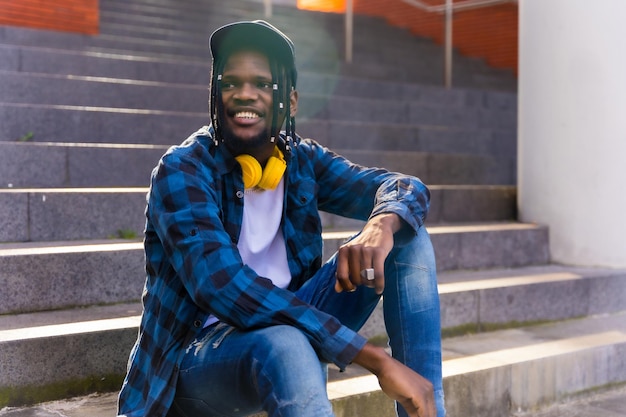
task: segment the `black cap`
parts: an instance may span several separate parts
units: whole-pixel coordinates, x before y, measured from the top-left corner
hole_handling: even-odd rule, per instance
[[[257,49],[276,59],[292,71],[294,87],[296,82],[295,47],[292,41],[281,31],[266,21],[260,20],[242,21],[229,24],[218,29],[211,35],[209,40],[211,53],[214,60],[227,55],[236,50],[245,47],[249,47]]]

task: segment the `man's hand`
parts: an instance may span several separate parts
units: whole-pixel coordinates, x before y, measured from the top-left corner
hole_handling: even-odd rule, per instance
[[[367,344],[355,358],[354,362],[364,367],[376,375],[383,392],[402,406],[410,417],[437,417],[433,386],[430,382],[414,371],[391,357],[381,348]]]
[[[399,230],[403,223],[400,217],[392,213],[385,213],[374,217],[368,221],[359,235],[339,248],[338,252],[335,290],[339,292],[346,291],[354,291],[358,285],[364,285],[376,288],[377,294],[382,294],[385,285],[384,268],[384,263],[394,244],[394,233]],[[369,280],[360,273],[369,268],[374,270],[374,280]]]

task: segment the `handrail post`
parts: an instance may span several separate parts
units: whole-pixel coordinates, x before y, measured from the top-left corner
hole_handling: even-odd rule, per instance
[[[354,18],[353,13],[353,0],[346,0],[345,23],[345,59],[347,63],[351,63],[353,56],[353,22]]]
[[[269,18],[268,19],[272,17],[272,4],[271,0],[264,0],[264,6],[265,14],[265,18]]]
[[[446,88],[451,88],[452,84],[452,57],[453,17],[453,0],[446,0],[445,17],[445,48],[444,55],[445,53],[444,62],[444,83]]]

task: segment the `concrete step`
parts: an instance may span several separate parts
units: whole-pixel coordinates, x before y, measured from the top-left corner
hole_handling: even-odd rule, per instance
[[[147,186],[151,171],[167,148],[168,144],[90,143],[47,142],[39,137],[45,133],[38,129],[30,132],[36,142],[12,142],[0,141],[0,188],[119,187]],[[331,146],[332,141],[337,141],[338,129],[326,136],[320,123],[311,123],[299,130],[304,137],[315,137],[323,146],[330,146],[333,150],[354,162],[367,166],[377,166],[419,177],[428,184],[453,185],[457,184],[490,185],[508,185],[516,183],[516,161],[515,156],[470,154],[457,152],[450,153],[453,144],[438,143],[434,132],[426,128],[420,131],[417,141],[439,149],[434,151],[416,152],[408,137],[405,143],[400,140],[391,140],[388,148],[380,141],[376,143],[373,138],[362,143],[352,143],[346,139],[343,147]],[[185,136],[194,132],[201,124],[182,125],[185,118],[164,118],[180,125],[180,130],[169,135],[162,131],[149,132],[151,127],[136,121],[141,120],[162,123],[163,119],[153,115],[149,117],[119,117],[124,115],[109,113],[109,121],[117,120],[137,124],[137,131],[119,131],[120,135],[141,139],[138,131],[145,130],[147,139],[159,143],[173,138],[172,143],[180,143]],[[85,124],[98,118],[94,113],[84,110],[72,111],[58,110],[40,112],[39,114],[49,114],[85,116]],[[97,139],[98,131],[69,131],[79,139]],[[102,125],[104,130],[115,130],[107,123]],[[52,123],[43,127],[54,130]],[[315,135],[305,134],[311,129]],[[30,133],[24,130],[19,136]],[[73,139],[65,135],[62,139]],[[398,148],[393,150],[394,143]]]
[[[180,8],[173,9],[166,6],[138,4],[129,5],[118,2],[107,2],[102,4],[102,32],[164,40],[178,40],[187,44],[194,43],[198,37],[206,40],[206,28],[214,22],[219,24],[241,18],[258,18],[261,12],[258,8],[243,5],[234,13],[207,4],[187,10]],[[374,55],[386,60],[403,56],[404,60],[411,60],[412,67],[424,65],[442,67],[443,57],[441,48],[425,39],[416,38],[406,31],[388,26],[380,19],[356,15],[354,25],[355,57],[358,61],[360,52],[367,53],[370,58]],[[311,41],[320,42],[320,39],[330,38],[323,48],[317,47],[316,57],[328,50],[341,55],[343,48],[344,21],[341,15],[305,12],[288,7],[278,7],[270,21],[280,27],[295,40],[299,50],[316,49],[314,45],[310,45]],[[491,71],[482,60],[474,60],[459,56],[454,61],[461,67],[468,65],[487,74]],[[190,27],[194,28],[194,34],[184,34]],[[307,23],[314,19],[316,23],[313,27]],[[405,54],[409,49],[413,54]]]
[[[443,346],[449,359],[444,362],[444,388],[454,399],[447,404],[449,415],[503,416],[510,412],[533,411],[575,395],[615,384],[626,382],[626,366],[623,360],[626,349],[626,313],[610,314],[519,329],[514,329],[444,340]]]
[[[68,308],[74,306],[127,302],[137,300],[141,293],[145,277],[143,243],[136,240],[103,240],[13,243],[0,244],[0,287],[4,288],[0,296],[0,314],[8,314]],[[548,263],[548,242],[547,229],[539,225],[504,222],[500,223],[483,223],[452,226],[428,226],[437,256],[437,270],[469,269],[537,265]],[[329,258],[347,238],[353,235],[357,230],[324,231],[324,259]]]
[[[202,111],[201,107],[195,112],[162,111],[139,109],[37,104],[0,103],[0,141],[19,141],[25,134],[32,133],[32,140],[39,142],[65,142],[76,143],[89,142],[93,143],[138,144],[145,143],[153,145],[162,144],[175,144],[209,122],[208,111]]]
[[[149,81],[177,84],[208,86],[210,66],[209,60],[201,61],[190,60],[182,62],[164,57],[151,58],[125,54],[108,54],[53,48],[48,48],[19,45],[0,44],[0,70],[36,74],[63,74],[77,76],[111,78],[115,79]],[[335,95],[370,98],[412,100],[436,105],[473,106],[490,109],[511,109],[515,111],[517,107],[517,95],[509,92],[455,88],[451,89],[420,84],[386,80],[377,80],[338,74],[328,74],[310,71],[307,67],[299,69],[298,90],[303,93],[315,93],[323,95]]]
[[[511,128],[501,129],[493,127],[479,128],[459,127],[431,124],[395,124],[386,122],[338,120],[306,119],[297,118],[297,129],[304,137],[319,138],[330,148],[339,149],[373,151],[399,151],[433,153],[462,154],[487,157],[492,156],[505,159],[517,157],[517,137],[516,130]]]
[[[188,44],[205,44],[212,31],[221,25],[238,20],[263,18],[278,27],[295,42],[298,55],[308,47],[318,45],[322,42],[326,43],[332,53],[341,55],[345,43],[344,30],[344,17],[335,15],[314,13],[303,11],[293,16],[285,16],[280,13],[270,18],[266,18],[258,13],[230,13],[225,9],[219,14],[208,12],[204,15],[194,11],[192,15],[182,16],[151,16],[145,13],[138,14],[124,11],[106,10],[101,11],[100,35],[122,36],[130,38]],[[415,52],[415,56],[422,55],[427,61],[442,56],[441,47],[426,39],[411,34],[407,31],[387,25],[379,18],[355,15],[354,28],[354,42],[357,54],[371,54],[376,51],[382,59],[392,55],[397,55],[400,50],[410,50]],[[476,63],[476,69],[487,69],[487,66]],[[386,44],[386,51],[380,47]],[[473,62],[466,58],[467,62]]]
[[[176,84],[113,78],[0,71],[4,86],[0,92],[0,102],[10,103],[93,107],[190,112],[199,111],[205,107],[208,99],[206,85]],[[300,117],[327,120],[358,121],[373,123],[434,125],[456,127],[504,129],[514,132],[517,124],[517,111],[515,107],[486,109],[482,106],[437,105],[427,98],[423,101],[418,94],[398,98],[350,97],[336,94],[331,96],[315,93],[301,92],[298,110]]]
[[[0,188],[11,188],[110,187],[144,187],[149,185],[151,172],[167,149],[168,145],[92,143],[10,142],[9,142],[0,142],[0,177],[2,181]],[[83,136],[90,136],[90,131],[84,131]]]
[[[587,280],[595,295],[587,295],[587,300],[595,299],[595,307],[582,311],[580,315],[593,314],[582,318],[518,327],[521,321],[508,323],[500,330],[443,338],[444,379],[448,415],[476,415],[490,417],[507,416],[514,412],[533,410],[582,392],[626,381],[626,367],[621,359],[626,352],[626,325],[623,294],[626,271],[609,271],[574,269],[555,266],[541,274],[527,268],[516,272],[518,278],[527,274],[527,281],[514,286],[538,288],[523,294],[525,302],[529,302],[544,289],[558,296],[562,303],[577,303],[584,294],[558,291],[554,284]],[[0,384],[8,394],[1,405],[39,402],[65,395],[50,391],[49,386],[72,388],[79,392],[117,390],[124,372],[128,353],[136,336],[141,306],[135,302],[115,305],[6,316],[0,316],[0,347],[3,357],[12,359],[1,363]],[[391,402],[381,393],[375,378],[352,366],[344,375],[331,368],[328,390],[338,416],[393,416]],[[484,271],[488,274],[480,279],[446,273],[439,275],[450,282],[440,284],[444,329],[451,323],[445,313],[447,303],[446,296],[452,294],[451,286],[459,285],[457,297],[460,301],[477,290],[502,297],[511,287],[511,276],[500,282],[491,277],[499,271]],[[549,303],[554,299],[543,295],[542,311],[547,314],[543,320],[551,320]],[[619,287],[622,297],[612,295],[608,304],[601,303],[601,293],[608,293]],[[618,303],[611,306],[623,310],[611,311],[607,307],[613,300]],[[490,288],[485,286],[484,281],[492,281]]]
[[[182,50],[173,53],[197,56],[199,46],[204,49],[212,31],[223,25],[237,20],[265,18],[257,13],[249,13],[243,16],[231,14],[219,15],[198,15],[193,19],[185,17],[177,19],[120,12],[103,11],[101,15],[101,30],[98,38],[107,42],[99,45],[115,48],[142,45],[154,45],[162,48],[162,52],[172,52],[171,46],[181,45]],[[403,30],[381,24],[374,27],[362,23],[361,16],[357,15],[355,19],[354,48],[353,59],[359,62],[377,55],[381,60],[396,58],[404,53],[406,63],[424,69],[428,63],[442,67],[442,48],[425,39],[421,39]],[[278,15],[272,18],[266,19],[279,28],[295,42],[297,59],[305,62],[311,60],[314,50],[316,59],[335,60],[343,58],[345,40],[343,19],[338,23],[327,23],[324,16],[316,13],[311,19],[308,12],[300,11],[301,14],[288,18]],[[459,56],[459,65],[489,73],[488,67],[468,58]],[[125,38],[130,45],[116,45],[114,42]],[[367,19],[368,23],[373,19]]]
[[[74,394],[98,391],[110,391],[119,389],[131,346],[136,338],[141,307],[138,303],[101,307],[96,307],[32,314],[0,316],[0,354],[4,359],[0,363],[0,389],[2,393],[0,407],[16,404],[25,404],[60,398]]]
[[[447,416],[503,417],[519,415],[538,416],[538,411],[551,405],[593,392],[599,392],[626,382],[626,366],[623,360],[626,349],[626,312],[590,317],[573,320],[443,339],[444,354],[443,369]],[[364,375],[348,379],[328,382],[328,391],[336,416],[395,417],[394,404],[382,393],[374,375]],[[623,397],[606,410],[588,415],[596,417],[616,417],[624,414],[610,412],[616,406],[623,411],[626,404]],[[574,406],[563,413],[554,416],[588,416]]]
[[[207,87],[209,82],[210,68],[210,60],[187,60],[183,61],[162,57],[146,57],[124,53],[102,53],[35,46],[7,44],[0,44],[0,69],[4,71],[49,74],[62,74],[86,76],[116,78],[170,83],[195,84]]]
[[[74,105],[22,103],[0,103],[0,142],[18,141],[30,131],[29,142],[51,142],[171,145],[179,142],[194,130],[208,122],[208,113],[199,108],[192,112],[169,111],[127,108],[115,108],[99,106],[89,107]],[[516,157],[516,132],[514,128],[500,129],[494,126],[479,128],[438,125],[434,121],[410,124],[394,123],[385,119],[356,121],[297,117],[298,131],[301,136],[314,138],[325,145],[338,149],[364,149],[436,152],[493,156]],[[365,118],[355,112],[356,118]]]
[[[626,310],[626,271],[602,268],[587,268],[551,264],[516,268],[495,268],[487,270],[456,270],[442,271],[438,275],[443,335],[447,337],[499,330],[513,327],[606,314],[611,314]],[[383,316],[383,299],[360,333],[371,339],[386,340]]]
[[[337,152],[353,162],[366,166],[375,166],[388,167],[392,170],[416,176],[423,180],[427,184],[475,184],[508,185],[516,183],[516,161],[515,157],[474,155],[455,153],[434,153],[398,151],[392,151],[360,150],[356,147],[351,149],[336,149]]]
[[[356,15],[355,22],[353,65],[343,63],[343,19],[338,15],[300,11],[289,7],[278,7],[271,21],[283,29],[298,44],[298,64],[301,69],[307,69],[317,72],[321,71],[342,72],[385,79],[409,80],[442,85],[443,53],[440,47],[425,39],[417,38],[407,31],[388,26],[380,19]],[[206,40],[212,31],[222,25],[238,19],[263,18],[261,11],[248,12],[250,3],[237,10],[237,6],[208,5],[198,4],[180,17],[182,8],[159,8],[165,17],[146,14],[148,10],[156,8],[151,5],[140,5],[141,11],[129,10],[129,6],[136,10],[138,5],[134,3],[129,5],[117,3],[117,9],[112,9],[102,2],[101,35],[92,37],[54,32],[48,32],[18,28],[1,28],[0,33],[0,43],[76,50],[101,54],[141,55],[145,58],[168,57],[177,61],[207,61],[208,55]],[[489,68],[483,60],[464,57],[455,53],[455,66],[453,75],[456,85],[482,88],[490,85],[510,91],[516,91],[516,80],[511,74]],[[383,62],[404,62],[402,66],[388,66]]]
[[[230,3],[228,8],[207,4],[191,9],[158,7],[104,2],[101,8],[101,34],[106,35],[124,36],[133,39],[151,40],[165,42],[178,42],[187,46],[195,44],[206,45],[206,40],[212,31],[218,27],[235,20],[265,18],[259,8],[251,10],[232,10]],[[343,51],[344,35],[344,17],[336,14],[313,13],[288,7],[277,7],[273,17],[266,19],[278,27],[294,40],[300,57],[301,50],[306,56],[307,49],[317,49],[318,57],[330,53],[336,56]],[[413,62],[428,61],[434,54],[441,55],[441,48],[426,40],[418,38],[407,31],[386,25],[382,19],[355,15],[354,28],[354,41],[357,58],[360,52],[366,53],[370,56],[375,52],[383,59],[405,53],[405,58]],[[407,50],[415,50],[415,55],[406,55]],[[250,7],[249,3],[243,7]],[[441,66],[441,59],[437,64]]]
[[[224,20],[210,26],[203,36],[196,40],[184,41],[159,40],[114,34],[103,34],[91,37],[58,32],[49,32],[44,37],[40,31],[18,28],[0,31],[0,43],[55,48],[61,48],[89,52],[122,54],[156,58],[163,57],[180,61],[194,60],[207,62],[210,58],[207,41],[211,31],[233,20]],[[407,56],[406,49],[389,49],[388,45],[393,44],[392,39],[387,43],[388,59],[407,58],[405,66],[391,67],[379,59],[380,53],[362,51],[355,49],[353,61],[358,65],[344,65],[342,51],[329,36],[326,31],[316,33],[292,36],[298,47],[297,63],[300,68],[307,68],[311,71],[336,72],[343,69],[348,72],[376,78],[391,78],[402,80],[420,80],[429,81],[434,71],[440,80],[441,61],[438,57],[416,48],[415,53]],[[474,64],[468,69],[463,67],[463,59],[459,57],[456,71],[460,73],[473,70]]]
[[[603,389],[599,389],[571,398],[566,398],[539,411],[514,413],[508,415],[511,417],[561,417],[565,416],[590,417],[623,417],[626,413],[626,386],[621,384]],[[38,404],[34,406],[14,407],[6,407],[0,411],[0,415],[7,417],[107,417],[114,416],[116,412],[117,392],[98,393]],[[371,417],[378,417],[380,414],[375,414]],[[364,417],[370,417],[369,413],[364,415]]]
[[[69,188],[13,189],[0,189],[0,218],[5,226],[0,231],[0,242],[55,241],[115,238],[125,236],[134,238],[142,235],[145,224],[145,211],[147,188]],[[428,220],[429,224],[460,222],[508,221],[515,219],[516,199],[515,186],[432,186],[431,191],[431,208]],[[328,228],[349,228],[362,223],[323,214],[323,227]]]

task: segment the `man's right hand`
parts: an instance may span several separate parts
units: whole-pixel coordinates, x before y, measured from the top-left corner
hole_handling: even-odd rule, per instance
[[[403,364],[389,356],[383,349],[370,344],[367,344],[355,358],[353,362],[367,369],[378,377],[379,384],[383,392],[402,406],[410,417],[437,417],[433,387],[431,383],[423,377]]]

